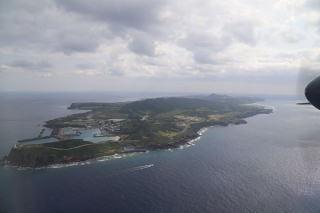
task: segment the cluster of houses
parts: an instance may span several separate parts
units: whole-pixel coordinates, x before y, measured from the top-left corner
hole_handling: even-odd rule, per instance
[[[104,136],[112,136],[118,134],[120,131],[121,125],[124,120],[125,119],[110,119],[106,120],[99,120],[98,123],[101,134],[97,135],[96,133],[95,137]]]
[[[100,130],[99,133],[94,133],[93,136],[96,137],[114,136],[119,134],[120,130],[122,124],[125,119],[110,119],[104,120],[100,119],[96,119],[88,118],[90,119],[83,120],[81,119],[75,120],[71,123],[76,124],[74,123],[80,124],[84,126],[86,130],[92,129],[96,129],[98,128]],[[63,137],[67,136],[68,137],[79,136],[82,134],[81,129],[75,128],[71,128],[71,130],[65,130],[68,128],[64,128],[61,132]]]

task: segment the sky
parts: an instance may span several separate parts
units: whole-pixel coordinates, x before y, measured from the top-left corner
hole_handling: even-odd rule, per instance
[[[215,93],[254,94],[294,94],[303,90],[299,82],[305,82],[320,74],[320,0],[185,0],[181,1],[163,0],[12,0],[0,0],[0,91],[111,91]]]

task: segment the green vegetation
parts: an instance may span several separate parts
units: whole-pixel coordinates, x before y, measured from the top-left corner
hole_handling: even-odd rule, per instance
[[[90,159],[98,157],[110,155],[122,152],[122,148],[121,144],[117,143],[111,143],[105,142],[97,144],[90,143],[80,140],[72,141],[62,141],[54,143],[45,144],[39,145],[28,145],[20,147],[14,148],[9,152],[8,159],[12,164],[25,167],[38,167],[47,166],[51,164],[65,163],[72,162],[84,161]],[[74,145],[79,148],[70,148],[70,143]],[[69,147],[64,149],[60,147]],[[79,145],[82,144],[82,146]]]
[[[46,143],[42,145],[49,148],[66,149],[72,148],[76,147],[90,144],[90,145],[94,144],[92,142],[84,141],[81,139],[73,139],[69,140],[65,140],[56,142]]]
[[[89,111],[47,121],[46,126],[53,129],[53,135],[57,137],[61,134],[61,128],[67,127],[88,128],[101,128],[101,124],[108,126],[117,127],[117,130],[105,130],[117,135],[121,138],[118,142],[110,142],[93,143],[81,140],[68,140],[38,145],[21,145],[13,148],[7,158],[12,165],[35,167],[44,166],[55,163],[62,163],[85,160],[101,156],[124,152],[127,147],[133,147],[137,150],[154,149],[174,148],[179,146],[198,136],[198,132],[201,128],[209,126],[220,125],[225,126],[231,124],[239,124],[246,123],[244,119],[253,115],[272,112],[272,110],[257,106],[251,105],[246,105],[261,99],[247,98],[236,98],[213,94],[209,96],[179,97],[175,97],[148,99],[131,102],[115,103],[75,103],[71,104],[70,109],[81,109]],[[108,119],[123,119],[116,126],[112,123],[116,121]]]

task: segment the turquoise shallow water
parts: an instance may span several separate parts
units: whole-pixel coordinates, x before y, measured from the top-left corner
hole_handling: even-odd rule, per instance
[[[86,141],[91,141],[89,142],[97,143],[105,141],[109,141],[110,140],[115,141],[117,137],[113,136],[95,137],[93,136],[96,134],[101,134],[101,131],[97,128],[95,129],[78,129],[79,133],[80,132],[82,133],[79,135],[73,136],[70,138],[75,139],[82,139]],[[70,134],[75,133],[75,130],[73,129],[65,129],[64,132],[66,134]]]
[[[286,100],[269,100],[264,103],[275,107],[275,113],[268,115],[260,115],[247,119],[248,124],[225,127],[217,127],[209,128],[195,144],[185,149],[166,151],[158,151],[124,157],[118,156],[112,160],[100,159],[69,167],[34,170],[20,170],[9,168],[0,168],[0,212],[182,212],[319,212],[320,208],[320,112],[309,106],[297,106],[294,102]]]
[[[114,136],[107,136],[103,137],[87,137],[83,138],[84,140],[89,141],[94,143],[98,143],[104,141],[115,141],[116,139],[116,137]]]

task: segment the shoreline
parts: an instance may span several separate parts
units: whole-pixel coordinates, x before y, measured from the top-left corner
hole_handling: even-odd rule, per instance
[[[31,169],[36,169],[57,168],[61,168],[79,165],[83,165],[90,164],[93,162],[98,162],[105,161],[113,159],[122,158],[131,155],[129,156],[139,153],[147,153],[153,151],[170,151],[188,148],[195,145],[195,142],[200,141],[201,137],[209,128],[218,126],[225,127],[234,124],[234,125],[245,124],[248,122],[244,119],[252,117],[256,115],[263,114],[269,114],[274,112],[276,108],[268,106],[258,104],[265,109],[269,109],[271,112],[264,113],[250,114],[246,116],[241,118],[241,122],[233,123],[211,125],[202,127],[198,130],[194,134],[189,136],[185,136],[177,140],[177,142],[172,143],[164,144],[157,146],[152,147],[152,146],[144,148],[142,147],[136,147],[136,149],[128,151],[124,151],[107,155],[97,156],[87,159],[67,162],[59,163],[55,163],[44,166],[36,167],[20,166],[11,164],[7,159],[7,156],[4,157],[0,163],[0,167],[6,167],[17,168],[18,170]]]
[[[274,106],[262,104],[261,102],[256,102],[258,103],[244,104],[245,105],[251,106],[249,105],[254,106],[258,106],[266,108],[264,109],[268,109],[272,110],[272,113],[276,111],[276,107]]]
[[[178,150],[183,150],[196,145],[196,142],[200,140],[204,133],[210,129],[208,128],[221,127],[228,127],[230,124],[226,126],[224,125],[220,125],[210,126],[204,127],[197,131],[197,133],[192,137],[188,137],[188,139],[183,139],[174,144],[172,147],[162,148],[140,150],[129,151],[125,151],[121,153],[117,153],[110,155],[100,156],[95,158],[89,159],[82,161],[77,161],[65,163],[52,164],[47,166],[37,167],[28,167],[12,165],[11,166],[10,162],[6,162],[2,165],[0,167],[9,168],[15,169],[19,171],[30,170],[54,169],[64,168],[78,166],[88,165],[94,163],[98,163],[122,158],[129,157],[139,154],[144,154],[152,152],[163,151],[168,151],[172,152]],[[241,125],[239,124],[233,124],[236,125]]]
[[[209,127],[204,127],[200,129],[194,137],[190,138],[187,142],[183,142],[187,139],[183,139],[176,143],[174,144],[180,144],[180,145],[172,147],[167,148],[147,149],[143,150],[125,151],[121,153],[116,153],[111,155],[101,156],[94,158],[82,161],[78,161],[65,163],[52,164],[47,166],[39,167],[25,167],[21,166],[11,165],[10,162],[6,162],[0,167],[6,168],[10,168],[15,169],[19,171],[30,170],[54,169],[64,168],[78,166],[88,165],[94,163],[98,163],[116,159],[122,159],[120,158],[130,157],[139,154],[143,154],[152,152],[163,151],[167,151],[182,150],[190,147],[195,145],[194,141],[195,142],[200,140],[202,135],[210,128],[214,127],[216,126],[207,126]]]

